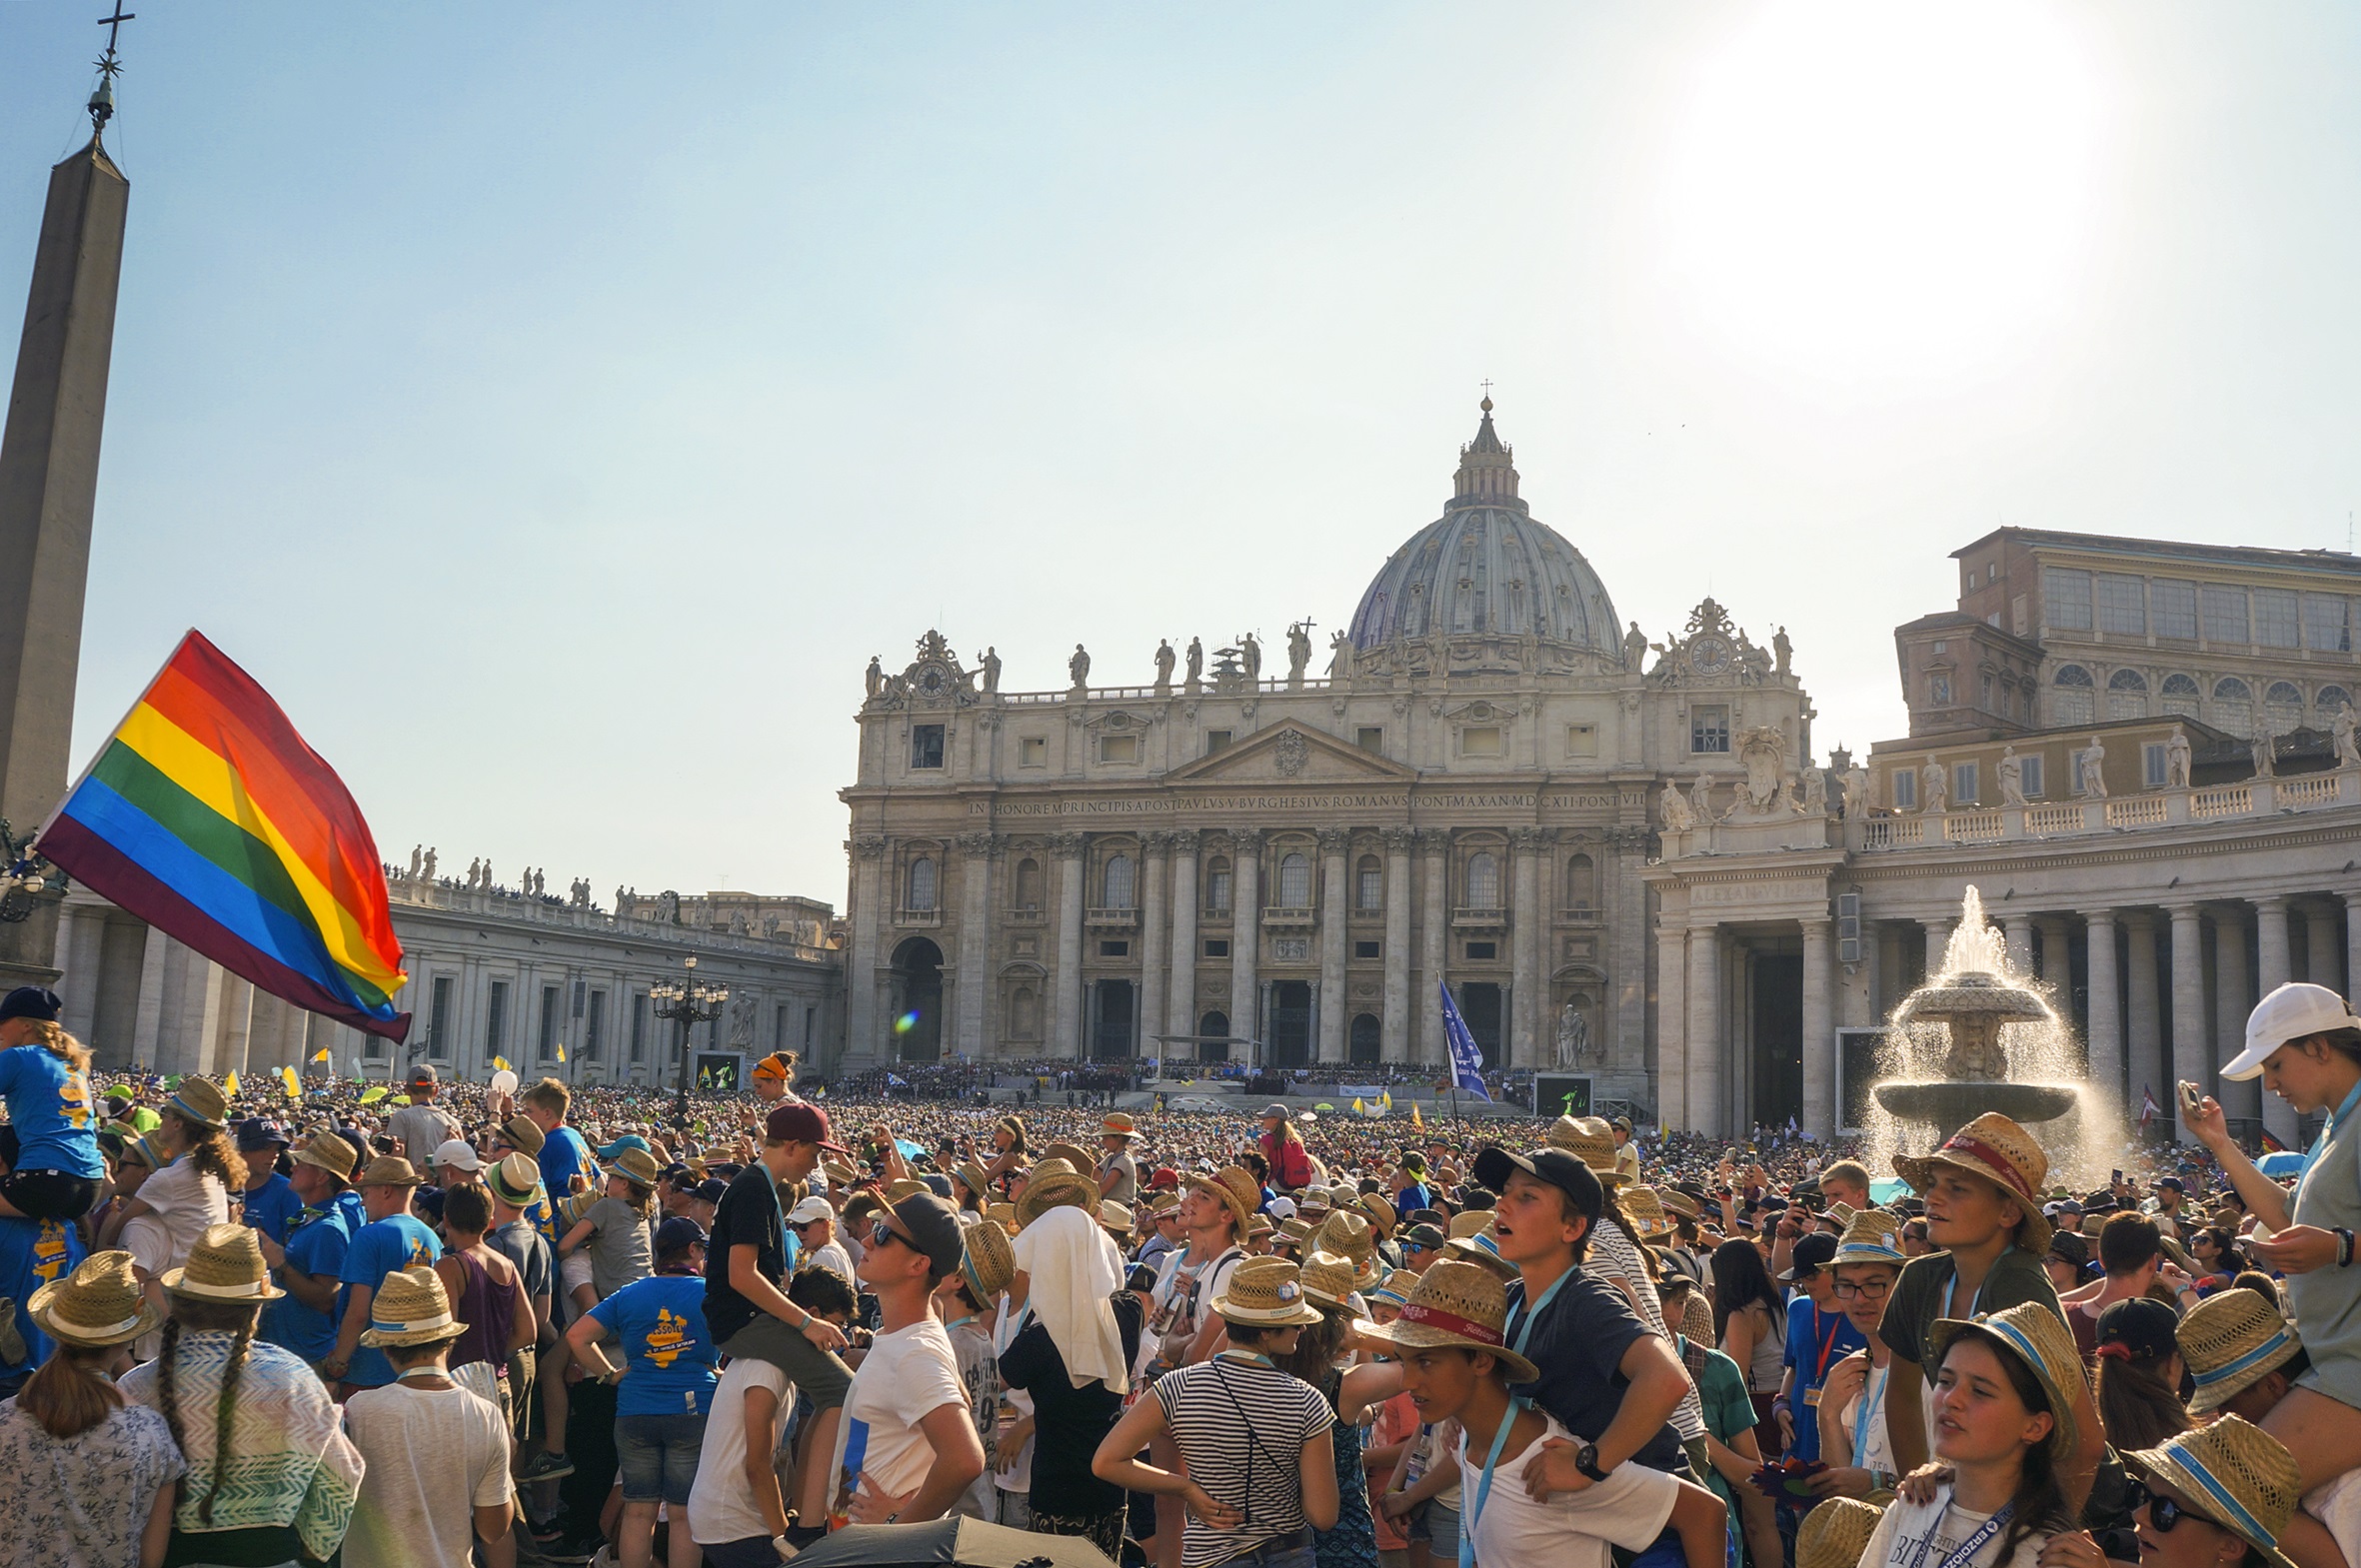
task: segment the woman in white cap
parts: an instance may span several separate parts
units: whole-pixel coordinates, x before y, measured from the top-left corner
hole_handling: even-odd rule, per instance
[[[2361,1270],[2354,1237],[2361,1226],[2361,1018],[2338,993],[2317,984],[2288,983],[2263,998],[2248,1018],[2244,1049],[2219,1074],[2231,1081],[2261,1077],[2265,1086],[2299,1111],[2326,1117],[2292,1196],[2259,1171],[2230,1138],[2222,1109],[2210,1095],[2182,1113],[2186,1128],[2212,1153],[2260,1224],[2276,1234],[2251,1246],[2265,1267],[2278,1271],[2312,1365],[2266,1419],[2265,1429],[2297,1457],[2305,1491],[2361,1466]]]

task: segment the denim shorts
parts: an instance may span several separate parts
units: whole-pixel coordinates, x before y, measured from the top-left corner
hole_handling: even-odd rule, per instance
[[[622,1492],[625,1502],[652,1503],[659,1501],[685,1508],[696,1476],[707,1417],[695,1413],[668,1414],[619,1416],[616,1421],[615,1439]]]
[[[1408,1532],[1412,1538],[1425,1539],[1430,1543],[1430,1559],[1437,1564],[1456,1564],[1458,1557],[1460,1526],[1460,1512],[1430,1500],[1417,1512],[1418,1527]]]

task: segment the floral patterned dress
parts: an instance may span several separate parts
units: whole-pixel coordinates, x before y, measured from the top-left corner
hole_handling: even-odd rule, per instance
[[[10,1523],[0,1534],[0,1568],[137,1568],[142,1534],[159,1490],[185,1473],[186,1467],[161,1413],[137,1404],[112,1411],[103,1422],[70,1439],[56,1439],[11,1400],[0,1401],[0,1512]]]
[[[1338,1514],[1333,1528],[1313,1532],[1315,1568],[1378,1568],[1379,1558],[1362,1460],[1364,1429],[1338,1420],[1331,1431],[1338,1487]],[[1341,1373],[1331,1373],[1321,1388],[1332,1412],[1340,1395]]]

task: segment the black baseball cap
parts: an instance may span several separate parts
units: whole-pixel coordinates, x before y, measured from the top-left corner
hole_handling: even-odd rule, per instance
[[[681,1214],[665,1218],[657,1229],[653,1248],[659,1255],[679,1251],[690,1246],[707,1242],[708,1234],[703,1226],[693,1219]]]
[[[2155,1359],[2175,1351],[2177,1317],[2172,1308],[2164,1303],[2143,1296],[2116,1301],[2099,1315],[2096,1332],[2099,1345],[2120,1343],[2140,1358]]]
[[[697,1185],[694,1190],[694,1196],[703,1201],[718,1204],[728,1191],[728,1183],[718,1177],[709,1177]]]
[[[1526,1154],[1513,1154],[1496,1144],[1486,1145],[1475,1157],[1471,1168],[1476,1181],[1493,1192],[1499,1192],[1512,1171],[1519,1171],[1566,1192],[1586,1219],[1595,1222],[1603,1210],[1603,1188],[1586,1162],[1572,1153],[1551,1147],[1540,1147]]]
[[[894,1222],[892,1226],[929,1258],[933,1279],[938,1282],[960,1268],[965,1250],[965,1236],[957,1213],[946,1200],[930,1192],[921,1192],[904,1199],[890,1209]]]
[[[1781,1275],[1780,1279],[1800,1282],[1830,1263],[1838,1248],[1838,1238],[1822,1232],[1814,1232],[1798,1238],[1792,1246],[1792,1269]]]
[[[792,1098],[783,1101],[770,1111],[765,1121],[765,1137],[774,1142],[812,1142],[828,1152],[850,1153],[844,1145],[834,1140],[828,1116],[823,1110],[807,1101]]]
[[[54,1022],[62,1013],[62,999],[52,990],[44,986],[27,985],[14,988],[0,999],[0,1022],[18,1016]]]
[[[276,1123],[266,1118],[245,1118],[236,1124],[233,1134],[235,1145],[240,1152],[254,1151],[273,1146],[283,1148],[290,1146],[291,1140],[286,1132]]]

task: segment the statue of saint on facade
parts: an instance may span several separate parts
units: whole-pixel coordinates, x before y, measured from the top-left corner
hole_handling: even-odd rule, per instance
[[[1244,680],[1250,689],[1258,682],[1261,665],[1261,652],[1258,639],[1250,633],[1242,637],[1237,645]]]
[[[1806,767],[1802,772],[1802,796],[1797,808],[1799,814],[1822,817],[1828,813],[1827,784],[1826,770],[1816,767]]]
[[[1668,832],[1686,832],[1697,826],[1697,818],[1688,798],[1675,786],[1666,785],[1659,800],[1662,829]]]
[[[1700,772],[1693,782],[1689,793],[1689,805],[1697,823],[1703,823],[1715,820],[1711,805],[1711,798],[1713,774],[1708,770]]]
[[[1309,621],[1289,625],[1287,637],[1288,665],[1288,685],[1290,690],[1297,690],[1301,688],[1311,654],[1311,644],[1308,634]]]
[[[1929,758],[1921,770],[1921,809],[1927,814],[1941,814],[1948,810],[1948,771],[1938,759]]]
[[[1330,646],[1331,656],[1327,671],[1327,677],[1332,683],[1348,680],[1351,672],[1352,648],[1348,632],[1340,630],[1332,634]]]
[[[886,686],[886,677],[880,656],[874,655],[866,671],[867,698],[874,701],[882,694]]]
[[[1185,657],[1185,680],[1187,689],[1192,695],[1200,688],[1204,656],[1200,638],[1192,637],[1189,642]]]
[[[1589,1027],[1587,1018],[1570,998],[1560,1013],[1555,1036],[1556,1064],[1560,1069],[1571,1069],[1581,1064],[1589,1049]]]
[[[409,863],[408,880],[415,885],[421,879],[424,844],[415,844]]]
[[[993,694],[998,692],[1003,662],[997,654],[997,647],[989,646],[978,659],[982,678],[981,689],[984,693]]]
[[[465,885],[471,890],[482,886],[484,866],[481,857],[474,857],[471,861]]]
[[[1170,692],[1177,656],[1168,639],[1160,641],[1160,646],[1155,657],[1156,678],[1155,686],[1160,695]]]
[[[2275,778],[2275,744],[2266,718],[2258,713],[2250,741],[2250,754],[2253,760],[2254,776],[2259,779]]]
[[[1792,644],[1782,624],[1775,628],[1772,643],[1776,674],[1783,677],[1791,674],[1791,664]]]
[[[1083,645],[1078,643],[1069,662],[1071,684],[1077,691],[1087,689],[1088,679],[1091,668],[1091,659]]]
[[[2104,776],[2105,749],[2100,737],[2090,736],[2088,747],[2078,754],[2075,764],[2077,780],[2082,793],[2088,798],[2103,799],[2108,795]]]
[[[2027,803],[2022,786],[2023,764],[2009,746],[1995,765],[1995,774],[2001,801],[2002,806],[2022,807]]]
[[[1623,665],[1626,671],[1636,674],[1641,671],[1650,645],[1646,636],[1633,620],[1622,640]]]
[[[2342,704],[2332,724],[2332,731],[2339,768],[2361,768],[2361,736],[2357,736],[2355,711],[2350,703]]]
[[[427,881],[432,882],[436,876],[438,855],[436,846],[429,845],[426,850],[423,863],[423,874]]]
[[[2166,787],[2185,788],[2190,787],[2192,748],[2182,729],[2177,726],[2166,744]]]
[[[1856,763],[1846,769],[1843,776],[1844,795],[1842,806],[1845,819],[1866,818],[1874,804],[1871,777],[1866,769]]]

